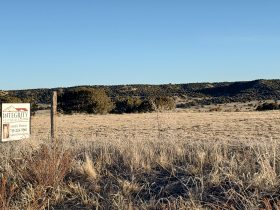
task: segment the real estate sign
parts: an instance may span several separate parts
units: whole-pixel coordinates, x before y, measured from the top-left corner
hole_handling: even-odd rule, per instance
[[[3,103],[2,106],[1,128],[2,132],[1,137],[2,142],[17,140],[25,139],[30,137],[30,104],[28,103]]]

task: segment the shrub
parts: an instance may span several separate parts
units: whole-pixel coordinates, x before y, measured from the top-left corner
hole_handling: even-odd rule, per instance
[[[115,105],[115,110],[114,108],[113,113],[119,113],[117,114],[126,113],[134,113],[139,112],[139,108],[143,102],[139,97],[127,97],[129,98],[124,98],[116,100]]]
[[[280,109],[280,105],[276,102],[272,102],[274,103],[264,103],[260,105],[255,109],[258,111],[263,111],[272,110],[276,110]]]
[[[117,99],[115,103],[115,107],[113,111],[111,112],[119,114],[124,113],[140,113],[151,112],[156,110],[156,106],[154,100],[150,99],[146,99],[142,100],[138,97],[127,97],[129,98]]]
[[[137,113],[150,112],[158,110],[171,110],[175,108],[175,102],[173,98],[169,97],[164,97],[150,98],[142,100],[138,97],[127,97],[129,98],[120,99],[116,100],[115,105],[116,105],[114,111],[113,109],[113,113],[119,113],[117,114],[124,113]]]
[[[78,88],[68,90],[58,95],[58,108],[59,110],[65,112],[63,113],[69,114],[75,112],[81,113],[98,114],[105,114],[109,112],[113,109],[113,104],[111,100],[103,89]]]
[[[175,102],[173,98],[169,97],[159,97],[155,98],[154,102],[157,109],[158,110],[171,110],[175,109]]]
[[[147,112],[152,112],[156,110],[156,107],[153,100],[149,99],[145,100],[141,103],[141,104],[138,109],[140,110],[138,111],[144,113]]]

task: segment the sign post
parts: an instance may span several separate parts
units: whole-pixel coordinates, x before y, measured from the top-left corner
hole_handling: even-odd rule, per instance
[[[56,139],[56,124],[57,108],[57,91],[54,91],[52,95],[51,104],[51,135],[52,141],[55,141]]]
[[[3,103],[2,106],[1,128],[1,141],[4,142],[12,141],[17,140],[26,139],[30,137],[31,130],[30,111],[30,103]]]

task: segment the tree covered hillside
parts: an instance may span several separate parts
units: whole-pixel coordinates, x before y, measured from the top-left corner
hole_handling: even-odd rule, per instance
[[[0,95],[0,100],[4,101],[8,98],[13,98],[14,101],[17,97],[23,101],[28,100],[38,104],[49,104],[51,93],[54,90],[61,92],[73,89],[103,89],[112,100],[115,100],[119,98],[134,97],[138,97],[142,99],[145,99],[153,97],[175,97],[184,99],[199,98],[202,104],[238,102],[243,102],[255,100],[280,100],[280,79],[276,79],[274,80],[259,80],[240,82],[203,83],[174,84],[154,85],[127,85],[105,86],[83,86],[62,88],[44,89],[15,90],[11,91],[2,91]]]

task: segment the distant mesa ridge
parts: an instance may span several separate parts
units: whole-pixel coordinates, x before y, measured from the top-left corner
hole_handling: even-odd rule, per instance
[[[266,80],[259,79],[261,80],[234,82],[227,82],[205,83],[170,84],[156,85],[147,85],[143,84],[127,85],[97,86],[80,86],[63,88],[43,89],[16,90],[10,91],[0,91],[0,97],[8,95],[24,99],[25,98],[31,98],[38,103],[49,104],[52,90],[58,90],[63,91],[71,89],[87,88],[103,88],[111,98],[132,96],[145,98],[146,97],[167,96],[183,98],[202,98],[206,104],[211,103],[243,102],[255,100],[267,100],[271,99],[276,100],[280,100],[280,79]]]

